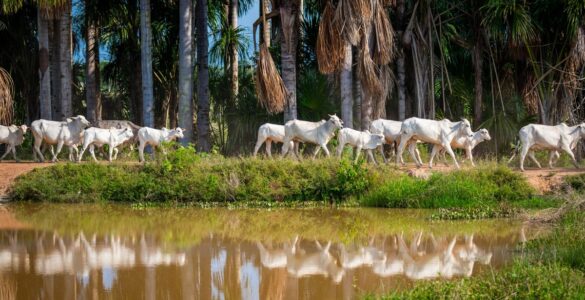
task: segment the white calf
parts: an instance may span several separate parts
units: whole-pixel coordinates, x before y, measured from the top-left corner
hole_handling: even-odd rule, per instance
[[[335,115],[330,115],[330,119],[328,121],[312,122],[297,120],[288,121],[285,125],[285,136],[283,143],[282,156],[285,157],[289,150],[291,141],[298,142],[303,142],[315,144],[319,146],[323,149],[327,156],[331,155],[326,145],[335,135],[335,131],[343,127],[343,123],[341,119]],[[319,148],[316,148],[313,157],[316,155]]]
[[[146,145],[150,145],[154,147],[158,146],[162,143],[172,141],[178,138],[182,138],[185,136],[183,134],[184,130],[179,127],[170,130],[166,128],[163,128],[160,130],[148,127],[143,127],[138,130],[139,148],[139,161],[144,163],[144,149]],[[154,158],[154,150],[152,155]]]
[[[264,142],[266,143],[265,147],[267,155],[272,158],[271,152],[271,148],[272,142],[278,143],[282,143],[284,139],[285,134],[285,130],[284,125],[280,125],[268,123],[265,123],[259,127],[258,132],[257,142],[252,156],[256,157],[258,151]],[[295,146],[293,141],[291,141],[288,147],[293,147]]]
[[[371,150],[375,149],[379,146],[383,145],[384,141],[384,136],[381,134],[373,134],[368,131],[359,131],[349,128],[344,128],[339,131],[338,135],[338,139],[337,156],[341,157],[343,149],[346,144],[356,148],[356,152],[354,161],[357,162],[361,151],[363,149],[367,150],[367,153],[371,160],[375,162],[373,155]]]
[[[0,125],[0,144],[6,144],[6,151],[0,159],[0,161],[4,159],[8,153],[12,151],[13,155],[15,161],[19,161],[16,154],[15,146],[19,146],[23,143],[24,137],[28,128],[26,125],[16,126],[17,125],[6,126]]]
[[[473,135],[465,137],[459,137],[453,140],[451,144],[452,149],[464,149],[466,153],[466,157],[470,159],[472,166],[476,167],[475,166],[472,155],[472,151],[480,142],[492,140],[487,129],[481,129],[478,131],[473,133]],[[433,147],[437,147],[440,155],[445,163],[446,165],[445,150],[440,146],[436,145]],[[430,164],[432,168],[432,162],[434,158],[433,154],[430,159]],[[437,152],[436,150],[431,153]]]
[[[100,147],[104,145],[109,145],[109,152],[108,161],[112,163],[112,154],[116,160],[118,152],[117,146],[118,146],[133,138],[134,135],[131,129],[127,128],[123,129],[104,129],[92,127],[84,131],[82,152],[79,155],[78,161],[81,161],[84,153],[88,147],[93,159],[97,162],[94,151],[95,146]]]

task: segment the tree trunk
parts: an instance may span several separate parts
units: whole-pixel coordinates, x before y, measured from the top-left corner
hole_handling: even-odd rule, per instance
[[[353,99],[352,66],[352,47],[350,43],[346,41],[345,46],[345,56],[340,76],[340,83],[341,105],[341,116],[345,127],[353,128]]]
[[[140,27],[141,49],[142,88],[143,104],[143,126],[154,127],[154,112],[153,107],[154,103],[153,88],[152,54],[151,18],[150,17],[150,0],[140,0]]]
[[[101,104],[99,82],[99,40],[98,27],[96,24],[95,20],[87,20],[86,25],[86,86],[87,116],[89,121],[93,123],[94,122],[101,119]],[[86,18],[89,18],[87,11],[86,13]],[[86,8],[88,5],[86,0]]]
[[[481,36],[476,39],[476,43],[473,48],[473,61],[475,84],[475,91],[474,114],[474,125],[476,128],[479,127],[482,121],[482,112],[483,96],[482,73],[482,63],[483,65],[482,56],[483,48]]]
[[[406,80],[405,57],[404,48],[402,38],[404,31],[405,0],[397,0],[397,39],[398,55],[396,61],[397,80],[398,82],[397,86],[398,102],[398,117],[402,122],[406,117]]]
[[[49,62],[49,21],[42,16],[42,9],[39,7],[37,16],[38,28],[39,58],[39,81],[40,85],[39,94],[40,115],[41,119],[52,120],[51,95],[51,70]]]
[[[288,89],[287,102],[284,109],[284,121],[286,122],[297,118],[296,79],[296,54],[297,46],[298,20],[296,16],[298,12],[295,1],[283,1],[280,8],[281,24],[281,59],[282,76],[285,86]]]
[[[357,66],[354,66],[353,74],[353,82],[354,88],[353,86],[354,106],[354,112],[353,117],[354,115],[355,124],[357,124],[358,128],[361,128],[361,122],[362,100],[362,89],[361,82],[360,82],[357,70]],[[357,55],[353,57],[357,59]]]
[[[180,6],[179,10],[180,14],[179,23],[179,85],[178,89],[179,95],[179,127],[185,129],[184,138],[180,142],[185,145],[192,141],[193,133],[193,80],[192,82],[193,67],[192,52],[193,54],[192,26],[193,22],[192,5],[192,0],[180,0]]]
[[[61,109],[59,118],[64,119],[72,116],[72,76],[71,34],[72,34],[71,19],[71,3],[70,0],[64,4],[59,21],[59,42],[60,86],[60,93]]]
[[[239,91],[239,87],[238,70],[239,69],[237,47],[233,44],[231,44],[230,47],[231,81],[230,79],[231,89],[232,104],[236,104]],[[238,10],[239,0],[230,0],[230,27],[234,30],[236,30],[238,26]]]
[[[267,3],[270,0],[260,0],[261,4],[260,9],[261,9],[262,21],[261,25],[262,37],[262,42],[266,44],[267,47],[270,47],[271,40],[270,35],[270,24],[266,18],[266,14],[269,13],[269,9]]]
[[[50,25],[49,27],[51,32],[50,35],[50,57],[49,62],[51,70],[51,94],[52,99],[51,103],[52,107],[51,108],[52,112],[51,116],[53,120],[61,120],[61,110],[61,86],[60,77],[61,75],[59,59],[60,54],[59,47],[60,34],[59,27],[60,19],[50,20]]]
[[[366,93],[362,92],[361,114],[361,129],[364,130],[369,130],[370,124],[371,124],[372,106],[372,97]]]
[[[208,8],[207,7],[207,0],[197,0],[196,24],[197,40],[197,71],[198,75],[197,82],[197,96],[198,100],[197,123],[197,131],[198,135],[197,146],[198,151],[205,152],[209,152],[211,149],[210,136],[210,124],[209,115],[210,111],[209,88],[208,46],[207,19]]]

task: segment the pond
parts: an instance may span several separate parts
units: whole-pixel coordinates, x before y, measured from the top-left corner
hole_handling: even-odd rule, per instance
[[[314,208],[310,209],[242,209],[232,210],[224,208],[144,208],[127,205],[91,205],[29,204],[6,204],[0,207],[0,289],[5,297],[14,296],[19,299],[129,298],[168,299],[351,299],[367,293],[378,293],[408,288],[417,280],[444,280],[470,276],[500,268],[522,253],[522,243],[542,233],[540,229],[524,227],[518,220],[457,221],[430,221],[430,210],[348,209]]]

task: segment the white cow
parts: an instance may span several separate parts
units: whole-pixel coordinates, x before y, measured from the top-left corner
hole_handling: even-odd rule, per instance
[[[463,136],[469,136],[473,134],[469,121],[465,119],[458,122],[452,122],[448,119],[440,120],[440,121],[424,119],[413,117],[404,121],[401,128],[401,141],[397,151],[396,164],[400,163],[405,164],[402,160],[402,154],[404,149],[411,140],[411,139],[442,146],[452,158],[457,168],[459,168],[459,164],[458,164],[451,146],[452,141],[457,138]],[[417,162],[418,167],[422,166],[422,162]],[[432,162],[429,166],[432,167]]]
[[[154,147],[158,146],[162,143],[172,141],[178,138],[180,139],[184,137],[183,132],[185,131],[179,127],[170,130],[166,128],[163,128],[160,130],[148,127],[143,127],[138,130],[139,150],[139,161],[144,163],[144,147],[148,144]],[[154,150],[153,152],[153,158],[154,156]]]
[[[33,153],[36,161],[38,153],[41,162],[45,160],[40,148],[43,142],[49,145],[57,145],[57,151],[53,155],[52,162],[56,162],[58,154],[59,154],[63,145],[68,146],[70,151],[70,160],[72,151],[78,152],[76,145],[80,144],[82,134],[84,129],[90,126],[90,124],[83,115],[78,115],[78,116],[68,118],[62,122],[46,120],[42,119],[32,122],[31,126],[31,130],[35,139],[34,144],[34,149]]]
[[[17,126],[16,125],[6,126],[0,125],[0,144],[6,144],[6,151],[0,159],[0,161],[4,159],[7,156],[11,150],[15,161],[19,161],[16,155],[15,145],[16,147],[22,144],[24,140],[24,136],[29,128],[25,125]]]
[[[265,123],[259,127],[258,132],[257,142],[252,156],[256,157],[258,151],[264,142],[266,143],[265,147],[267,155],[271,158],[271,148],[272,142],[278,143],[282,143],[284,139],[285,134],[285,130],[284,125],[280,125],[268,123]],[[289,147],[293,147],[295,146],[293,141],[289,142]],[[295,149],[296,152],[299,149]]]
[[[367,150],[367,153],[371,160],[375,162],[373,155],[371,150],[375,149],[379,146],[382,146],[384,143],[384,135],[380,134],[373,134],[368,131],[359,131],[349,128],[344,128],[340,130],[339,129],[338,138],[337,156],[341,157],[344,148],[346,144],[356,148],[356,152],[354,161],[357,162],[361,151],[363,149]]]
[[[108,158],[109,162],[112,162],[112,154],[116,160],[118,152],[117,146],[118,146],[133,138],[134,135],[132,130],[128,128],[120,129],[111,128],[109,129],[104,129],[93,127],[85,130],[83,137],[83,146],[77,161],[81,161],[84,153],[88,147],[94,161],[97,161],[94,151],[95,146],[100,147],[104,145],[109,145],[109,154]]]
[[[373,120],[370,126],[370,133],[379,133],[384,135],[386,144],[391,145],[394,149],[396,151],[397,146],[400,142],[400,133],[402,122],[398,121],[382,119]],[[409,143],[409,151],[414,161],[418,161],[422,164],[422,160],[420,157],[420,153],[416,147],[416,143]],[[380,146],[379,149],[385,163],[388,163],[387,159],[385,155],[383,146]]]
[[[291,275],[297,278],[315,275],[322,275],[331,278],[336,283],[340,283],[345,273],[344,269],[338,266],[334,258],[329,251],[332,242],[328,242],[324,248],[317,240],[315,242],[318,249],[317,252],[309,254],[297,250],[298,245],[294,244],[290,251],[287,254],[287,272]],[[299,257],[298,253],[299,251],[301,255]]]
[[[540,165],[534,156],[534,150],[565,151],[571,158],[574,165],[578,168],[577,162],[572,151],[580,140],[585,136],[585,123],[570,127],[563,123],[554,126],[535,124],[530,124],[521,128],[519,134],[519,144],[516,150],[520,149],[520,169],[524,172],[524,161],[527,154],[540,168]],[[515,156],[515,154],[510,158],[509,163]],[[551,158],[555,155],[552,152]],[[551,164],[551,159],[549,159],[549,164]]]
[[[464,149],[466,153],[466,157],[471,161],[472,166],[476,167],[475,166],[472,155],[472,151],[480,142],[492,140],[487,129],[481,129],[478,131],[473,133],[473,135],[465,137],[463,136],[454,139],[451,143],[452,149]],[[430,160],[430,164],[432,168],[432,162],[434,158],[434,154],[439,153],[446,165],[445,151],[440,145],[434,145]],[[437,147],[437,150],[433,149]]]
[[[285,137],[283,141],[282,156],[284,157],[289,151],[291,141],[298,142],[305,142],[318,145],[320,148],[316,148],[315,152],[313,153],[313,157],[315,157],[319,149],[322,148],[328,157],[331,154],[327,148],[327,143],[335,136],[335,132],[343,127],[343,121],[335,115],[329,115],[329,120],[323,120],[319,122],[312,122],[297,120],[288,121],[285,125]],[[298,157],[297,153],[294,154]]]

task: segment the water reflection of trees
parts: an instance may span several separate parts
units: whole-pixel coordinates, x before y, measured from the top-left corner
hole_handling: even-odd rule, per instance
[[[10,274],[30,274],[42,279],[39,288],[47,299],[75,298],[79,296],[102,298],[105,292],[121,297],[130,295],[150,299],[165,297],[188,299],[201,299],[222,298],[226,299],[255,298],[267,299],[302,298],[353,298],[357,286],[359,290],[374,291],[382,285],[387,287],[411,280],[471,276],[478,265],[487,266],[502,264],[518,243],[527,241],[526,234],[523,230],[514,236],[494,239],[478,235],[435,237],[432,233],[408,235],[377,236],[362,244],[349,244],[310,240],[294,237],[285,242],[257,241],[253,242],[211,235],[193,246],[175,248],[148,234],[133,236],[114,235],[102,236],[79,234],[64,236],[52,233],[25,231],[2,232],[0,239],[0,272]],[[31,299],[41,296],[21,291]],[[23,280],[20,286],[25,286],[26,276],[19,276],[17,280]]]

